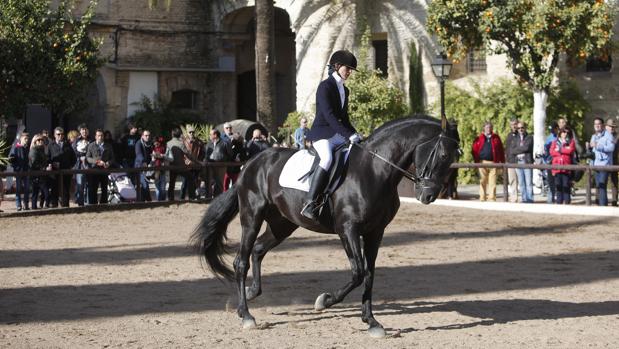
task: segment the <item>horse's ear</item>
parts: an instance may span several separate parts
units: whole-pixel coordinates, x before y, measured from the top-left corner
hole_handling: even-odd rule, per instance
[[[443,131],[446,131],[447,125],[447,120],[445,115],[441,115],[441,126]]]

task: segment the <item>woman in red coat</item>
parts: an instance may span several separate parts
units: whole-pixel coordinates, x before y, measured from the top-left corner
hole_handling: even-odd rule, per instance
[[[572,133],[568,127],[564,127],[563,129],[560,129],[558,138],[552,142],[550,149],[550,153],[552,156],[552,165],[567,165],[572,164],[572,160],[575,149],[575,141],[568,136]],[[556,204],[569,204],[571,200],[570,196],[571,192],[570,177],[570,171],[561,169],[552,169],[552,173],[555,177],[556,196]]]

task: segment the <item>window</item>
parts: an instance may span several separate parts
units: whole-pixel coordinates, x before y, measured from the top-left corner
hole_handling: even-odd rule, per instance
[[[586,72],[609,72],[612,67],[612,58],[609,54],[604,56],[594,56],[587,58],[586,65]]]
[[[372,42],[375,54],[375,69],[380,69],[383,77],[388,77],[388,43],[386,39],[383,40],[374,40]]]
[[[171,105],[176,108],[185,109],[197,109],[197,97],[198,93],[196,91],[187,89],[175,91],[172,94]]]
[[[487,71],[486,57],[484,52],[479,50],[469,51],[467,58],[467,73],[486,73]]]

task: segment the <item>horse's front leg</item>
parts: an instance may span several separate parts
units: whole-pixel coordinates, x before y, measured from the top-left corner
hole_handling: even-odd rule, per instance
[[[364,281],[364,290],[362,298],[362,321],[369,325],[368,333],[373,337],[381,338],[385,336],[385,332],[382,326],[374,317],[372,310],[372,293],[375,267],[375,263],[384,232],[382,231],[375,236],[368,237],[364,237],[364,246],[363,246],[365,258],[367,266],[367,272]]]
[[[352,277],[351,281],[341,288],[332,293],[324,293],[319,296],[315,303],[315,310],[320,311],[342,301],[347,294],[362,283],[365,275],[364,259],[361,249],[360,237],[357,229],[352,229],[352,227],[348,227],[345,232],[339,234],[341,241],[351,265],[352,273]]]

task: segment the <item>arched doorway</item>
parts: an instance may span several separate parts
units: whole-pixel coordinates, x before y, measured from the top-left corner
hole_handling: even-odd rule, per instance
[[[255,7],[244,7],[228,14],[224,17],[222,26],[224,33],[222,39],[229,53],[233,53],[236,59],[236,89],[237,93],[236,98],[237,117],[250,120],[256,120],[256,90],[255,67]],[[277,121],[282,124],[288,114],[295,110],[296,100],[296,57],[294,35],[291,29],[289,16],[286,11],[280,8],[275,8],[275,39],[276,109]]]

